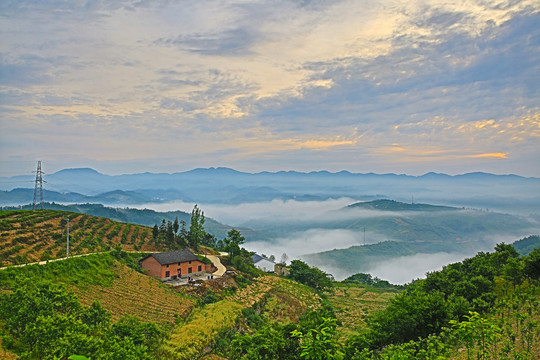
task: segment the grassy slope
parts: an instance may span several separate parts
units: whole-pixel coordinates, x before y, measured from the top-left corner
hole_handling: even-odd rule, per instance
[[[183,318],[187,317],[195,305],[195,300],[181,295],[164,285],[160,281],[139,273],[115,259],[110,254],[98,254],[49,263],[45,265],[34,265],[0,270],[0,288],[8,289],[16,285],[15,278],[43,279],[64,285],[76,294],[82,304],[87,306],[97,299],[111,314],[114,321],[125,315],[131,315],[136,316],[142,320],[155,322],[162,326],[173,325],[178,317]]]
[[[271,321],[282,323],[297,321],[299,316],[309,310],[318,308],[321,304],[321,299],[311,288],[287,279],[269,275],[258,277],[248,286],[216,303],[208,305],[195,311],[186,324],[176,327],[170,339],[163,347],[163,352],[168,358],[179,359],[190,359],[207,349],[215,340],[221,331],[231,328],[239,321],[242,314],[241,310],[252,307],[260,307],[262,315]]]

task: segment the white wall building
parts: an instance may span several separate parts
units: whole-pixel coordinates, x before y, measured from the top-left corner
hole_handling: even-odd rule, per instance
[[[275,270],[275,263],[257,254],[253,254],[252,257],[254,264],[255,267],[266,272],[274,272]]]

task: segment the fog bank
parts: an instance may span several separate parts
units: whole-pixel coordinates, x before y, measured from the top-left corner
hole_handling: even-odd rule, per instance
[[[324,201],[307,201],[285,200],[275,199],[267,202],[245,203],[233,205],[221,204],[198,204],[198,207],[204,212],[205,216],[216,220],[222,223],[233,226],[240,226],[247,221],[258,220],[263,221],[267,220],[273,222],[297,220],[308,220],[316,218],[328,212],[340,209],[355,202],[355,200],[348,198],[340,198],[338,199],[331,199]],[[132,206],[129,207],[140,209],[150,209],[160,212],[179,211],[191,212],[195,204],[181,201],[175,201],[166,203],[150,203]]]
[[[356,232],[343,229],[332,230],[322,229],[311,229],[303,232],[293,234],[289,237],[276,239],[271,242],[265,241],[252,241],[248,242],[243,245],[247,250],[254,251],[260,254],[273,255],[279,260],[283,252],[288,255],[289,260],[298,259],[302,255],[309,253],[313,253],[336,249],[341,249],[362,244],[362,236]]]

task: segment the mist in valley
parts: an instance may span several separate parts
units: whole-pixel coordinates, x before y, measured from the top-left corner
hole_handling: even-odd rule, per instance
[[[233,227],[247,227],[262,233],[273,232],[277,234],[258,239],[253,237],[243,245],[247,250],[268,256],[273,255],[278,262],[285,253],[289,260],[301,259],[333,275],[336,280],[342,280],[351,275],[360,272],[366,272],[395,284],[405,284],[417,278],[423,278],[427,272],[438,270],[443,266],[474,255],[479,251],[492,251],[495,244],[500,242],[511,243],[523,237],[533,234],[538,229],[521,229],[521,231],[495,235],[478,232],[471,234],[475,242],[458,251],[422,253],[412,255],[378,259],[374,258],[368,262],[355,264],[346,268],[330,261],[320,262],[305,258],[305,255],[325,252],[337,249],[347,249],[353,246],[377,244],[386,241],[401,241],[378,232],[347,228],[325,228],[325,224],[347,224],[381,218],[407,219],[420,216],[425,219],[443,217],[455,211],[443,209],[433,212],[405,211],[384,211],[347,207],[359,201],[351,198],[344,197],[322,201],[275,200],[263,202],[235,204],[198,204],[206,216]],[[152,209],[160,212],[180,210],[190,212],[195,204],[191,202],[176,201],[168,203],[146,204],[136,207]],[[468,210],[459,210],[467,214],[473,212]],[[282,229],[303,229],[298,231]]]

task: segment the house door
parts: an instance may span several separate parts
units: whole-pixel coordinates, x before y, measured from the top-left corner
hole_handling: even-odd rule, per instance
[[[170,271],[166,271],[165,273],[165,277],[168,277],[166,278],[170,277]]]
[[[181,268],[178,268],[177,273],[178,276],[181,276]]]

